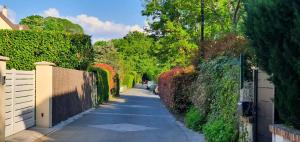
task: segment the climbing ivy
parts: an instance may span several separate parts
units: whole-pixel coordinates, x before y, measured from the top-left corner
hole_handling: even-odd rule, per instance
[[[88,65],[92,62],[93,58],[93,49],[91,45],[91,41],[90,36],[85,35],[81,34],[72,34],[57,32],[48,32],[26,31],[18,31],[0,30],[0,55],[9,57],[10,61],[8,62],[7,66],[10,70],[12,68],[24,70],[31,70],[35,68],[34,62],[45,61],[52,62],[61,67],[80,69],[86,69]]]

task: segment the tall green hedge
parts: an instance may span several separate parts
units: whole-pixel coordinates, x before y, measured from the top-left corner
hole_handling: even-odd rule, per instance
[[[115,87],[111,89],[111,94],[116,97],[120,96],[120,78],[118,73],[116,73],[116,74],[113,78],[113,79],[115,86]]]
[[[135,84],[135,76],[130,74],[126,74],[124,77],[124,79],[122,81],[122,85],[124,85],[128,87],[128,88],[132,88]]]
[[[0,30],[0,55],[9,57],[10,59],[7,65],[10,70],[12,68],[26,70],[31,70],[35,68],[34,62],[45,61],[54,62],[57,66],[69,68],[82,69],[86,69],[93,60],[93,49],[91,45],[91,41],[90,36],[85,35],[81,34],[70,34],[58,32],[48,32],[26,31],[18,31],[4,30]]]
[[[191,99],[195,107],[198,109],[199,113],[197,117],[191,115],[187,115],[186,120],[188,121],[192,120],[197,126],[191,128],[196,128],[196,130],[200,130],[204,133],[205,137],[208,142],[232,142],[237,140],[238,136],[238,124],[237,105],[239,97],[239,77],[240,67],[239,60],[233,57],[226,57],[224,56],[211,59],[204,61],[199,65],[199,74],[196,81],[194,81],[190,91],[191,93]],[[194,110],[193,113],[197,113]]]
[[[261,69],[265,70],[271,77],[272,82],[275,84],[276,92],[274,100],[276,109],[278,111],[280,119],[282,119],[286,125],[291,126],[300,130],[300,55],[300,4],[299,0],[258,0],[253,3],[249,0],[250,5],[247,7],[248,17],[246,21],[246,33],[251,40],[252,46],[255,51],[255,56],[257,57],[258,65]]]
[[[99,97],[97,97],[98,99],[98,104],[105,102],[107,102],[109,99],[109,92],[110,94],[109,86],[109,82],[108,73],[107,71],[100,68],[94,67],[89,67],[88,70],[95,73],[97,77],[97,93]]]

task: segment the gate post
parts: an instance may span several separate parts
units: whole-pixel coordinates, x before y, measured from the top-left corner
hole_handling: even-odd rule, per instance
[[[0,96],[1,94],[0,101],[0,142],[4,142],[5,140],[5,104],[4,106],[5,102],[5,93],[4,88],[5,90],[4,84],[5,86],[6,67],[6,62],[10,59],[7,57],[0,56]]]
[[[52,77],[53,71],[53,67],[56,64],[52,63],[43,61],[44,62],[39,62],[35,63],[36,67],[36,125],[39,127],[43,127],[48,128],[52,127],[52,97],[53,75]]]

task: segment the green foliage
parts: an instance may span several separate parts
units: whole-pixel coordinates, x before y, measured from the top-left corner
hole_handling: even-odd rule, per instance
[[[72,33],[83,34],[83,29],[80,25],[72,23],[72,22],[66,19],[59,18],[53,17],[47,17],[45,18],[41,16],[37,15],[34,15],[21,19],[20,24],[25,25],[26,25],[31,29],[29,30],[42,31],[55,31]]]
[[[154,40],[150,37],[143,33],[135,32],[131,32],[133,33],[130,33],[122,39],[116,39],[111,42],[113,42],[113,46],[116,48],[120,58],[118,63],[120,67],[119,71],[121,78],[127,78],[126,75],[134,75],[135,81],[140,82],[141,78],[144,73],[148,74],[151,78],[155,78],[156,75],[160,73],[160,68],[158,65],[158,61],[156,57],[152,53],[154,46]]]
[[[184,121],[187,127],[195,131],[199,131],[198,132],[202,131],[202,127],[205,122],[206,122],[205,117],[206,116],[202,114],[197,108],[193,107],[191,107],[185,115],[185,117]]]
[[[206,117],[207,121],[203,126],[203,131],[208,142],[215,142],[234,141],[237,137],[238,128],[237,127],[238,120],[237,109],[237,105],[239,97],[239,63],[238,59],[231,57],[217,57],[217,58],[208,60],[200,63],[199,70],[199,75],[192,88],[191,89],[192,94],[191,99],[196,108]]]
[[[93,60],[93,50],[91,46],[91,41],[90,36],[79,34],[71,34],[56,32],[48,32],[26,31],[18,31],[0,30],[0,53],[2,56],[6,56],[10,58],[10,60],[6,66],[10,69],[14,68],[21,70],[31,70],[35,68],[34,62],[45,61],[52,62],[61,67],[69,68],[82,69],[86,69]]]
[[[198,21],[201,21],[201,16],[200,12],[201,8],[201,0],[145,0],[145,8],[142,12],[143,15],[149,17],[148,21],[149,25],[148,30],[156,40],[154,48],[152,50],[158,61],[163,71],[169,70],[171,68],[177,66],[186,66],[190,64],[195,55],[196,57],[199,44],[201,25]],[[234,0],[230,1],[226,0],[212,0],[208,1],[205,1],[204,5],[205,21],[205,26],[204,33],[206,39],[217,39],[222,37],[231,32],[240,33],[245,12],[242,0]]]
[[[247,6],[248,16],[246,23],[246,33],[252,41],[252,45],[255,51],[259,67],[271,75],[271,79],[275,86],[276,90],[275,101],[275,105],[279,113],[279,117],[283,120],[285,124],[290,125],[300,130],[300,65],[300,56],[299,58],[300,50],[300,4],[298,0],[284,1],[286,0],[258,0],[254,4],[251,0]]]
[[[222,118],[221,118],[210,121],[203,126],[203,130],[205,137],[208,142],[232,142],[236,141],[237,129],[236,127],[226,120]],[[234,123],[236,122],[231,122]]]
[[[114,46],[112,42],[102,41],[97,41],[93,46],[95,53],[95,62],[98,63],[103,63],[111,65],[115,70],[119,70],[121,67],[121,62],[122,59],[117,51],[117,50]]]
[[[150,26],[150,31],[155,35],[160,37],[163,36],[168,36],[172,34],[175,36],[179,36],[174,31],[170,25],[176,25],[175,27],[179,30],[183,30],[190,35],[192,42],[197,44],[199,40],[201,27],[200,26],[199,21],[201,21],[200,6],[201,0],[157,0],[153,1],[145,0],[145,8],[142,12],[143,15],[151,17]],[[240,31],[244,15],[245,17],[245,11],[243,5],[244,4],[242,0],[235,0],[231,1],[225,0],[211,0],[209,1],[205,1],[204,5],[205,21],[205,37],[210,39],[220,37],[224,34],[229,32]]]
[[[127,86],[127,88],[131,88],[134,87],[135,83],[134,85],[134,77],[135,79],[134,75],[128,74],[127,73],[124,77],[123,81],[122,82],[121,81],[122,85]]]
[[[191,92],[190,88],[192,84],[196,78],[196,74],[193,69],[192,71],[188,72],[187,71],[184,73],[176,75],[172,80],[174,83],[173,88],[174,86],[174,93],[173,100],[175,105],[172,108],[176,113],[183,114],[187,112],[189,107],[192,105],[192,101],[190,99]]]
[[[116,85],[113,92],[115,92],[111,94],[116,97],[120,96],[120,81],[119,74],[116,74],[113,79],[114,79],[115,85]]]
[[[89,67],[88,70],[95,73],[97,78],[97,90],[98,98],[97,96],[98,100],[97,99],[99,105],[100,104],[104,102],[107,102],[109,98],[109,94],[110,92],[109,87],[109,83],[108,72],[100,68],[94,67]]]

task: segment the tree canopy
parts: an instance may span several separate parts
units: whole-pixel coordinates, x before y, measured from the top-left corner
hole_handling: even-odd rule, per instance
[[[25,18],[21,19],[20,24],[25,25],[26,25],[31,29],[29,30],[44,31],[56,31],[72,33],[77,33],[82,34],[84,33],[83,29],[80,25],[72,23],[72,22],[66,19],[53,17],[47,17],[45,18],[41,16],[37,15],[33,15]]]
[[[129,65],[126,67],[131,69],[126,69],[127,71],[130,70],[140,75],[146,74],[153,78],[159,73],[159,67],[158,61],[156,57],[153,53],[153,48],[155,48],[155,44],[154,40],[150,37],[143,33],[137,32],[132,32],[128,34],[128,35],[121,39],[116,39],[111,42],[113,42],[115,47],[119,53],[124,62],[123,63]]]
[[[145,0],[145,9],[141,12],[145,16],[149,16],[150,20],[150,31],[155,35],[160,37],[163,36],[163,37],[173,33],[173,31],[170,27],[171,23],[176,26],[177,29],[181,29],[185,31],[189,34],[192,41],[198,43],[200,36],[201,24],[200,26],[201,17],[200,12],[201,8],[200,4],[201,0]],[[221,36],[226,33],[236,31],[240,31],[243,19],[243,16],[245,16],[245,11],[243,5],[242,6],[243,0],[211,0],[209,1],[205,1],[204,5],[205,21],[205,38],[216,38]]]

